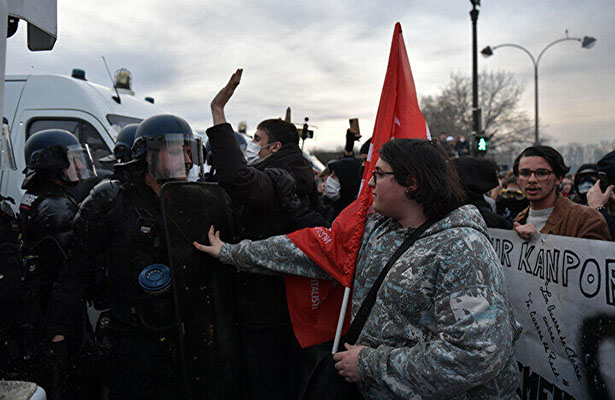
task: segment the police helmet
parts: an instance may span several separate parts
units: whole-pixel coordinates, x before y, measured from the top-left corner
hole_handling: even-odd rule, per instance
[[[113,151],[113,153],[107,156],[100,159],[101,162],[111,162],[116,161],[123,162],[128,162],[131,158],[131,150],[139,124],[128,124],[122,128],[118,134]]]
[[[95,176],[95,172],[89,154],[81,145],[76,137],[68,131],[59,129],[47,129],[35,133],[27,139],[24,149],[26,167],[23,172],[27,175],[21,187],[26,189],[36,176],[60,179],[68,183],[75,182]]]
[[[187,178],[189,170],[196,164],[200,165],[202,161],[198,159],[198,151],[197,142],[194,137],[192,129],[186,121],[178,116],[165,114],[150,117],[141,122],[137,128],[134,142],[132,146],[132,153],[133,159],[146,160],[150,174],[159,179]]]

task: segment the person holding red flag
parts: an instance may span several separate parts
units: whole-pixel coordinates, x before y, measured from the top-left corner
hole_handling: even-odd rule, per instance
[[[356,316],[362,302],[392,255],[407,238],[416,234],[418,238],[390,267],[377,293],[376,299],[355,343],[344,343],[345,350],[334,355],[339,374],[349,382],[357,382],[360,393],[367,399],[431,398],[516,399],[518,370],[512,346],[519,332],[509,304],[501,265],[492,246],[482,217],[473,205],[462,206],[462,193],[454,167],[440,147],[430,141],[414,139],[396,139],[383,144],[369,184],[373,192],[373,207],[376,212],[368,215],[358,254],[353,285],[352,319]],[[210,245],[193,244],[199,249],[245,272],[262,273],[264,269],[278,273],[323,279],[333,279],[286,236],[278,236],[260,241],[245,240],[236,245],[224,244],[212,227],[209,235]]]
[[[382,145],[393,138],[407,138],[430,139],[429,129],[418,105],[416,92],[409,61],[403,38],[401,26],[398,22],[394,30],[387,69],[359,195],[357,200],[341,212],[330,229],[322,228],[304,229],[288,235],[292,242],[322,268],[334,277],[342,285],[290,276],[286,278],[286,287],[289,310],[294,332],[302,346],[309,346],[331,340],[336,333],[335,350],[341,331],[343,317],[350,292],[355,266],[367,215],[372,203],[372,189],[367,185],[378,159],[378,152]],[[336,331],[336,321],[340,312],[340,302],[343,306]],[[343,329],[348,327],[347,317]]]

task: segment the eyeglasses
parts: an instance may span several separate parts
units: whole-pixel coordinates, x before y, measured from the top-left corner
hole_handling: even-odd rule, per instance
[[[506,199],[510,199],[521,200],[524,198],[522,191],[518,190],[513,190],[505,189],[500,192],[502,198]]]
[[[522,169],[518,171],[518,176],[523,179],[528,179],[531,177],[532,173],[534,174],[537,180],[542,181],[548,179],[548,177],[554,172],[547,169],[542,169],[532,170],[526,169]]]
[[[394,172],[386,172],[375,170],[372,171],[374,182],[374,184],[377,184],[377,180],[378,178],[382,178],[386,175],[394,175]]]

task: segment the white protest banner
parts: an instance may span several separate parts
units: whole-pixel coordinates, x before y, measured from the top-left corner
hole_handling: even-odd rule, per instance
[[[489,229],[492,243],[502,264],[508,287],[509,297],[516,319],[523,327],[523,332],[514,349],[521,373],[522,381],[519,388],[521,399],[615,399],[615,243],[550,235],[538,235],[529,242],[522,241],[514,231]]]

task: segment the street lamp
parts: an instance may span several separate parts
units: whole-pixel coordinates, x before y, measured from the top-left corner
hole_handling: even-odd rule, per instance
[[[480,124],[478,104],[479,103],[478,96],[478,59],[477,52],[478,54],[477,45],[477,22],[479,14],[477,7],[480,7],[480,0],[470,0],[472,7],[470,13],[472,24],[472,64],[473,68],[472,81],[472,108],[473,130],[475,137],[480,134]]]
[[[538,110],[538,68],[540,60],[547,49],[560,42],[573,40],[581,43],[582,48],[589,49],[595,45],[596,41],[595,37],[585,36],[582,38],[568,37],[568,31],[566,31],[566,37],[554,41],[545,46],[536,59],[526,48],[516,44],[506,43],[491,47],[489,46],[485,47],[481,52],[484,57],[488,57],[492,55],[494,50],[501,47],[513,47],[521,50],[527,54],[533,62],[534,68],[535,92],[535,144],[539,145]]]

